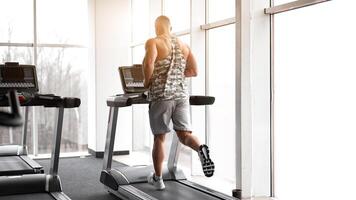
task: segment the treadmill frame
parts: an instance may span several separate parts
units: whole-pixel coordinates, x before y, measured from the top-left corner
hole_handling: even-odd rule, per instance
[[[25,106],[24,109],[24,123],[22,128],[21,145],[0,145],[0,159],[3,157],[8,157],[17,156],[32,169],[30,170],[5,171],[5,172],[0,171],[0,175],[4,176],[9,175],[13,175],[34,174],[43,174],[44,172],[43,167],[35,161],[28,157],[28,152],[26,142],[27,144],[27,129],[29,106]]]
[[[106,189],[111,193],[120,198],[126,199],[149,200],[157,200],[156,198],[130,185],[132,183],[140,183],[148,181],[138,174],[147,174],[152,170],[152,166],[142,167],[121,167],[117,169],[112,169],[112,160],[116,131],[119,108],[130,106],[133,104],[143,104],[149,102],[142,96],[132,98],[127,95],[118,95],[116,96],[112,96],[107,99],[107,104],[110,108],[109,115],[103,164],[103,169],[101,173],[100,180],[105,186]],[[232,197],[192,182],[187,181],[182,171],[177,168],[177,164],[180,152],[181,145],[177,136],[173,134],[172,144],[170,150],[167,166],[163,171],[163,179],[165,180],[174,181],[219,199],[237,200],[237,198]],[[127,175],[119,169],[131,168],[136,173],[131,173],[131,175],[136,176],[139,180],[130,181],[130,174]],[[196,96],[191,96],[190,101],[198,97]],[[203,104],[194,104],[197,105],[205,105]]]
[[[64,108],[70,108],[77,107],[81,104],[77,105],[75,101],[67,103],[67,98],[63,98],[59,106],[55,106],[56,110],[56,117],[54,133],[52,141],[52,148],[50,168],[48,175],[44,174],[27,174],[19,176],[0,176],[0,195],[14,195],[18,194],[39,193],[48,193],[52,197],[57,200],[71,200],[68,196],[62,192],[62,188],[60,178],[58,175],[58,170],[60,150],[63,123],[64,113]],[[23,141],[27,140],[25,137]]]

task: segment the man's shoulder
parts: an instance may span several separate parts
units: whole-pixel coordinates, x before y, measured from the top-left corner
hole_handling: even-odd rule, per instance
[[[149,44],[156,43],[156,38],[148,38],[150,39],[146,40],[146,44]]]
[[[155,47],[157,45],[156,40],[155,38],[151,38],[147,40],[145,44],[145,48],[150,47]]]

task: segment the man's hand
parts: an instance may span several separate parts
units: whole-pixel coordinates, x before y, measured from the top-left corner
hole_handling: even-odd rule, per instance
[[[143,62],[143,71],[145,79],[144,80],[144,87],[147,88],[150,86],[150,82],[153,72],[154,68],[154,64],[157,56],[157,52],[156,43],[154,39],[150,39],[146,41],[145,48],[146,52]]]

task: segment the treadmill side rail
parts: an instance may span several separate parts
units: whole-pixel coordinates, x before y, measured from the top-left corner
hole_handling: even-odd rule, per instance
[[[230,196],[227,195],[216,191],[201,185],[185,180],[178,180],[178,182],[187,186],[195,189],[208,194],[217,198],[224,200],[238,200],[237,198]]]
[[[140,200],[159,200],[155,198],[133,187],[129,185],[124,185],[126,186],[121,186],[117,189],[119,190],[113,190],[110,188],[106,187],[106,188],[108,191],[110,193],[120,198],[121,199]]]
[[[120,188],[121,190],[126,192],[136,197],[137,198],[144,200],[158,200],[157,198],[153,197],[146,193],[130,185],[126,185],[124,186],[120,186]],[[132,198],[133,197],[129,198],[132,199]]]
[[[51,192],[50,194],[54,199],[59,200],[71,200],[67,195],[62,192]]]
[[[20,158],[30,166],[34,171],[34,173],[44,173],[43,167],[35,161],[30,158],[27,156],[20,156]]]

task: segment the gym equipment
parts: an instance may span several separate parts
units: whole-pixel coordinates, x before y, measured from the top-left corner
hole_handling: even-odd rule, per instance
[[[26,144],[28,111],[28,107],[25,107],[25,120],[23,121],[19,113],[19,100],[20,98],[22,103],[25,99],[24,96],[18,96],[17,92],[28,92],[33,93],[38,92],[37,76],[35,67],[30,65],[20,65],[17,63],[5,63],[5,65],[0,65],[0,96],[1,94],[0,102],[0,106],[6,106],[10,105],[12,112],[18,114],[5,114],[12,120],[17,117],[16,122],[20,121],[23,125],[22,134],[22,145],[0,145],[0,176],[9,175],[15,175],[39,173],[43,173],[43,169],[38,163],[27,157],[27,148]],[[5,95],[7,90],[10,90],[10,95]],[[13,122],[11,126],[15,125]],[[16,124],[20,126],[20,123]]]
[[[189,199],[224,199],[233,200],[237,199],[226,195],[195,183],[188,181],[182,171],[178,169],[177,164],[179,155],[180,143],[175,133],[173,138],[167,166],[163,171],[163,177],[166,187],[166,189],[162,191],[155,191],[152,186],[147,183],[147,177],[150,172],[154,171],[153,166],[145,166],[123,167],[115,169],[111,168],[117,121],[118,113],[119,108],[130,106],[133,104],[147,104],[148,102],[144,95],[135,93],[133,94],[125,94],[112,96],[107,99],[107,104],[110,108],[109,117],[106,140],[103,169],[100,178],[100,182],[103,183],[109,192],[123,199],[138,199],[145,200],[168,199],[173,200],[180,199],[184,200]],[[190,96],[190,105],[210,105],[214,103],[215,98],[207,96]]]
[[[63,97],[52,95],[45,95],[35,94],[27,97],[22,97],[26,100],[21,102],[21,106],[38,106],[51,107],[56,109],[56,119],[51,157],[51,161],[49,174],[17,174],[13,177],[9,169],[9,174],[0,176],[0,196],[9,195],[28,194],[33,193],[33,195],[39,194],[43,194],[46,199],[69,200],[71,199],[63,193],[59,176],[58,175],[58,170],[60,147],[62,132],[63,117],[65,108],[74,108],[80,106],[80,99]],[[1,85],[1,91],[5,90],[14,89],[27,88],[27,91],[38,91],[37,81],[35,67],[26,65],[10,64],[0,65],[0,69],[2,72],[7,70],[12,73],[1,73],[2,77],[1,81],[6,80],[6,77],[16,77],[12,82],[5,85]],[[6,96],[0,99],[0,106],[10,106],[9,102]],[[10,146],[12,147],[4,147],[10,154],[13,149],[20,149],[22,148]],[[3,162],[2,159],[11,157],[13,156],[0,156],[0,162]],[[21,162],[25,165],[32,161],[30,158],[31,161],[26,160],[25,163]],[[17,68],[17,72],[12,68]],[[28,84],[31,80],[33,84]],[[24,160],[22,155],[20,160]],[[0,167],[5,167],[2,163]],[[20,77],[18,75],[20,70]]]

